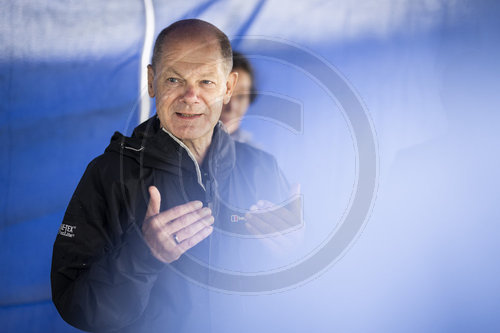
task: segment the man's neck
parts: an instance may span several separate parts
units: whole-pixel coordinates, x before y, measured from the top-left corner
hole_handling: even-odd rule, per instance
[[[193,155],[198,164],[201,165],[205,157],[209,147],[211,143],[211,137],[204,139],[203,138],[195,140],[185,140],[181,139],[182,143],[183,142]]]
[[[196,161],[200,165],[201,165],[211,143],[213,132],[208,136],[200,138],[194,140],[182,139],[176,137],[169,131],[165,127],[161,127],[163,131],[167,132],[167,133],[187,147],[192,156]]]

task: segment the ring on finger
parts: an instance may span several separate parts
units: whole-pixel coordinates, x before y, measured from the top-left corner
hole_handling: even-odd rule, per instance
[[[177,236],[177,234],[173,234],[172,237],[176,244],[180,244],[180,242]]]

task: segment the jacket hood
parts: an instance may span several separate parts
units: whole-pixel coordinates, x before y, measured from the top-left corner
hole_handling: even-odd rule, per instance
[[[106,148],[106,152],[116,153],[134,160],[143,167],[158,169],[178,174],[184,171],[192,172],[196,174],[197,162],[190,157],[186,148],[182,146],[161,128],[159,120],[156,115],[137,126],[130,137],[125,136],[119,132],[115,132],[108,147]],[[203,162],[203,168],[216,178],[220,180],[227,178],[234,167],[236,159],[235,152],[235,144],[220,122],[215,126],[210,147]]]

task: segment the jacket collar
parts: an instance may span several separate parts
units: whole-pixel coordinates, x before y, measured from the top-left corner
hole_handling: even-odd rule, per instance
[[[117,132],[112,137],[111,142],[106,151],[118,151],[122,154],[133,158],[137,162],[145,167],[160,169],[178,174],[182,170],[194,173],[199,179],[198,167],[197,163],[190,155],[186,147],[182,145],[169,133],[161,129],[159,120],[156,115],[135,128],[131,137],[126,137]],[[234,142],[224,128],[221,121],[215,126],[211,144],[203,162],[203,169],[218,180],[224,180],[229,176],[235,164],[236,158]]]

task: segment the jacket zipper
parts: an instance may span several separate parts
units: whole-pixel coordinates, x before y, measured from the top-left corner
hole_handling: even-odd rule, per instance
[[[173,139],[182,147],[187,151],[188,155],[192,160],[194,162],[196,171],[198,184],[202,187],[204,191],[206,191],[205,187],[203,183],[200,168],[196,160],[191,152],[187,146],[181,141],[164,128],[162,126],[162,130],[171,136],[172,140]]]

